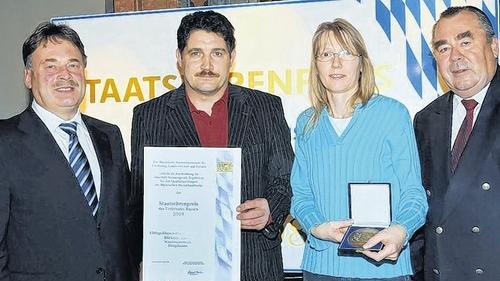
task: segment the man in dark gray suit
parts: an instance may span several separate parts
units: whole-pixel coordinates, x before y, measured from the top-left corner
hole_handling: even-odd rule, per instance
[[[22,113],[0,123],[0,281],[96,281],[100,280],[129,281],[137,279],[137,265],[132,263],[126,232],[134,225],[129,219],[133,213],[128,206],[130,176],[121,135],[118,127],[81,114],[78,109],[85,95],[85,74],[86,58],[83,45],[77,33],[68,26],[42,22],[26,40],[23,46],[23,59],[25,64],[24,81],[33,98],[32,104]]]
[[[498,42],[489,19],[482,11],[474,7],[465,7],[452,7],[443,12],[433,29],[432,46],[440,74],[450,89],[448,93],[438,98],[415,116],[415,128],[422,168],[423,184],[427,191],[429,203],[428,220],[425,229],[425,244],[424,267],[426,281],[437,280],[445,281],[500,280],[500,243],[498,238],[500,231],[500,74],[498,67]]]
[[[178,46],[177,53],[177,61],[184,83],[177,89],[136,107],[134,111],[132,130],[132,180],[138,202],[141,202],[143,193],[143,150],[145,146],[214,147],[242,147],[242,204],[237,207],[238,218],[241,222],[242,233],[241,280],[246,281],[264,280],[268,281],[283,280],[283,269],[280,242],[280,229],[289,211],[291,192],[289,178],[293,154],[290,142],[290,132],[285,120],[281,102],[279,97],[262,92],[229,84],[229,72],[235,57],[235,46],[234,29],[230,22],[221,14],[211,11],[188,14],[182,20],[177,33]]]

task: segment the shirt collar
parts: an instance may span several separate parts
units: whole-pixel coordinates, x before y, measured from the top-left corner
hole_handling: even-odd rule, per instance
[[[228,91],[229,87],[227,87],[222,97],[213,104],[212,108],[218,104],[223,103],[221,104],[227,105],[228,101]],[[188,107],[191,113],[200,113],[201,111],[196,108],[192,103],[189,98],[187,94],[186,97],[186,98],[188,105]]]
[[[478,106],[476,107],[480,107],[482,105],[489,87],[491,83],[490,83],[479,92],[471,97],[465,99],[474,99],[477,103],[478,101]],[[454,94],[454,99],[456,104],[460,103],[464,98],[461,97],[456,94]]]
[[[65,120],[59,117],[53,113],[47,110],[37,103],[34,99],[32,103],[32,108],[42,121],[45,125],[51,132],[55,132],[59,129],[59,125],[62,123],[73,122],[73,121],[77,123],[78,125],[82,125],[83,123],[81,116],[81,114],[79,110],[77,112],[70,120]]]

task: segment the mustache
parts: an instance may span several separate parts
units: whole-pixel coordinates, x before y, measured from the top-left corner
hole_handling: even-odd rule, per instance
[[[468,63],[464,62],[456,62],[450,67],[452,68],[450,68],[452,72],[453,72],[469,69]]]
[[[74,80],[65,80],[63,81],[56,81],[55,86],[56,88],[63,87],[78,87],[79,85],[79,83]]]
[[[214,72],[207,70],[205,70],[195,74],[196,77],[218,77],[221,76],[217,73],[214,73]]]

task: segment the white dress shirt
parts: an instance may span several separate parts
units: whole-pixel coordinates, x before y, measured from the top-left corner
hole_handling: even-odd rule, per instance
[[[451,143],[450,149],[452,149],[459,130],[465,118],[466,114],[466,110],[464,106],[461,101],[464,99],[454,93],[453,102],[452,124]],[[484,101],[485,96],[490,84],[489,84],[480,91],[480,92],[473,96],[466,99],[474,99],[479,104],[474,108],[473,117],[473,127],[475,124],[476,120],[481,108]]]
[[[100,198],[101,176],[101,171],[97,157],[90,135],[86,126],[81,117],[81,113],[78,111],[74,117],[70,120],[66,121],[52,113],[48,111],[33,100],[32,104],[32,108],[48,129],[56,142],[63,153],[67,160],[69,160],[69,142],[70,138],[68,134],[59,128],[59,124],[76,121],[77,125],[77,134],[78,140],[84,151],[89,162],[98,198]]]

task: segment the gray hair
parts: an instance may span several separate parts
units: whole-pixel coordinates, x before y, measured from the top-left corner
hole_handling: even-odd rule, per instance
[[[432,36],[434,39],[435,31],[436,27],[440,20],[444,18],[449,18],[457,15],[462,12],[467,11],[472,13],[476,15],[486,35],[487,43],[491,43],[495,35],[491,22],[488,18],[486,14],[480,9],[476,7],[472,6],[457,6],[453,7],[450,7],[441,13],[438,21],[434,25],[432,31]]]

